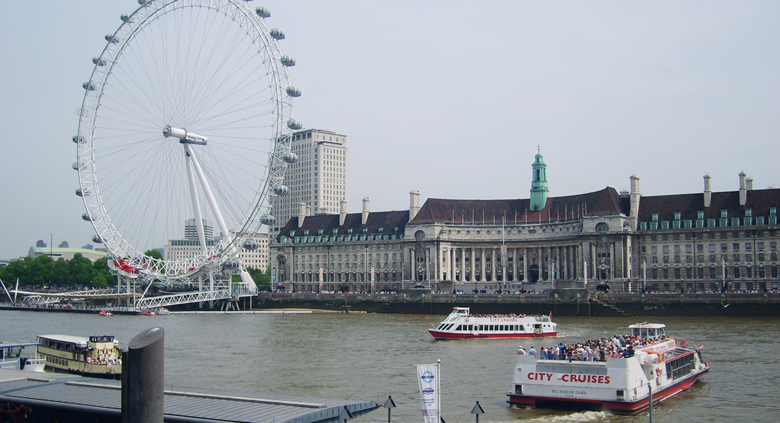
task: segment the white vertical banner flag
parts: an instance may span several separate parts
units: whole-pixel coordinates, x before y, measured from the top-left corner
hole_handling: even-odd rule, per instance
[[[416,365],[419,387],[421,393],[422,405],[422,411],[424,419],[424,423],[439,423],[440,419],[440,383],[439,373],[440,363],[434,364],[422,364]]]

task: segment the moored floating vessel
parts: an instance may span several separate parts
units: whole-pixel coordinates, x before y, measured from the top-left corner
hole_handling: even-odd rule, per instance
[[[510,405],[523,407],[564,408],[608,411],[615,414],[635,414],[649,407],[651,398],[654,405],[687,389],[709,370],[708,363],[702,360],[701,352],[704,346],[689,348],[687,341],[674,339],[667,337],[664,324],[640,323],[629,326],[631,334],[568,346],[561,345],[548,349],[544,348],[536,354],[518,354],[514,374],[512,391],[508,393]]]
[[[38,343],[10,343],[0,342],[0,369],[5,369],[22,370],[36,372],[44,372],[45,359],[36,356],[27,357],[23,352],[25,348],[38,346]]]
[[[46,370],[57,372],[75,374],[92,377],[115,379],[121,378],[122,368],[122,351],[118,346],[118,341],[111,335],[90,336],[89,338],[65,335],[39,335],[37,352],[39,356],[46,359]]]
[[[430,333],[436,340],[457,339],[489,338],[547,337],[552,336],[557,336],[557,324],[552,321],[551,316],[545,315],[538,316],[506,314],[494,315],[471,315],[469,307],[454,307],[450,315],[435,328],[428,329]]]

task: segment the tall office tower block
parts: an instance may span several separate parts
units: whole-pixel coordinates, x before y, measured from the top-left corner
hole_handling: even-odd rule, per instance
[[[291,217],[298,216],[300,204],[304,203],[312,214],[338,214],[340,210],[340,202],[348,198],[348,153],[346,136],[331,131],[315,129],[307,129],[292,133],[291,150],[298,156],[298,160],[289,166],[285,174],[284,184],[290,189],[289,194],[276,199],[272,213],[277,220],[268,231],[273,238]]]

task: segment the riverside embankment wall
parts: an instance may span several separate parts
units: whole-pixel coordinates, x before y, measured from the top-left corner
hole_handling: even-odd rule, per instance
[[[487,314],[500,313],[533,314],[548,314],[570,316],[663,316],[780,315],[780,293],[649,293],[645,294],[631,293],[598,293],[581,290],[556,290],[542,294],[439,294],[424,290],[411,290],[403,292],[388,294],[362,293],[260,293],[252,306],[256,309],[293,308],[305,308],[340,311],[344,310],[384,313],[425,314],[448,314],[455,306],[470,307],[473,313]]]

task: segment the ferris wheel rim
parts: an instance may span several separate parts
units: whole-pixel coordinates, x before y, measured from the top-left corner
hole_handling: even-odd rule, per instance
[[[137,10],[127,17],[113,34],[106,36],[106,46],[97,58],[89,81],[84,85],[85,93],[80,112],[78,133],[74,140],[78,146],[77,169],[79,176],[79,192],[86,208],[85,219],[90,221],[99,238],[113,256],[128,261],[133,269],[172,276],[191,274],[206,266],[214,266],[214,257],[235,253],[237,244],[255,229],[259,229],[258,218],[261,214],[270,212],[274,197],[271,187],[281,184],[286,166],[283,159],[285,153],[289,152],[290,130],[284,125],[292,117],[292,100],[283,93],[290,86],[285,66],[279,60],[282,56],[277,44],[264,22],[240,0],[151,0],[143,2]],[[273,82],[273,100],[270,112],[273,116],[273,139],[266,176],[259,187],[256,200],[243,212],[244,216],[241,224],[230,228],[233,234],[224,234],[228,240],[217,243],[202,254],[183,260],[161,260],[145,254],[146,247],[133,245],[122,232],[121,226],[114,221],[104,202],[95,165],[96,120],[100,117],[101,98],[108,82],[113,76],[114,66],[125,51],[149,25],[163,15],[194,7],[206,7],[230,17],[239,26],[258,48],[258,52],[276,59],[267,61],[267,73]]]

